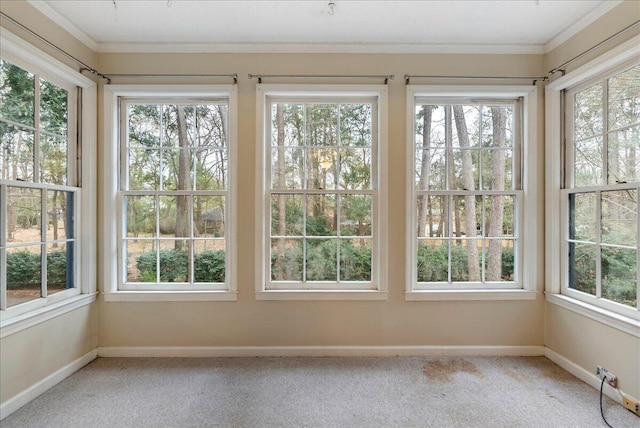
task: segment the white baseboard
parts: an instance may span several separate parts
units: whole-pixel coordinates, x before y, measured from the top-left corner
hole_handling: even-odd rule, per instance
[[[75,360],[11,398],[0,405],[0,420],[5,418],[46,391],[51,388],[77,371],[98,357],[95,349]]]
[[[545,348],[545,356],[562,368],[584,382],[598,390],[600,389],[602,380],[594,374],[557,353],[548,348]],[[603,390],[603,393],[610,398],[620,404],[622,403],[622,394],[631,398],[637,399],[624,392],[614,388],[605,383]]]
[[[541,356],[545,355],[544,346],[303,346],[281,347],[102,347],[98,348],[98,357],[198,357],[202,358],[211,357],[368,357],[419,356]]]

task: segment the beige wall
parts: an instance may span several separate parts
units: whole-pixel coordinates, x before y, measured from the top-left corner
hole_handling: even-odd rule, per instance
[[[405,280],[405,234],[407,213],[405,208],[406,144],[406,87],[402,78],[404,74],[496,75],[537,76],[543,74],[543,57],[539,55],[441,55],[245,54],[100,54],[99,69],[105,73],[239,73],[239,140],[238,225],[237,249],[242,256],[239,261],[238,282],[239,297],[237,302],[118,303],[100,301],[99,340],[101,347],[133,346],[278,346],[383,345],[543,345],[543,301],[541,293],[535,301],[509,302],[408,302],[404,300]],[[254,259],[255,187],[256,104],[255,79],[249,80],[247,74],[395,74],[397,78],[389,82],[389,156],[381,162],[387,162],[389,171],[389,274],[388,278],[389,300],[381,302],[287,301],[256,301],[254,297],[255,281]],[[542,159],[542,124],[539,126],[539,141],[534,142]],[[542,192],[537,205],[541,228],[543,215]],[[542,272],[542,242],[538,242],[540,264],[537,271]],[[160,79],[135,79],[128,82],[156,82]],[[542,164],[536,173],[542,190]],[[112,218],[112,211],[98,209],[105,217]],[[212,82],[205,79],[181,80],[181,82]],[[542,291],[542,276],[535,285]],[[229,79],[218,79],[213,81],[228,83]]]
[[[0,402],[4,403],[11,398],[76,360],[97,347],[97,304],[94,303],[6,337],[0,340]],[[58,26],[53,24],[24,1],[4,1],[0,2],[0,10],[91,66],[96,67],[97,55]],[[3,27],[22,37],[56,58],[77,70],[76,64],[3,18],[0,22]]]
[[[547,303],[545,310],[545,346],[588,371],[594,373],[597,365],[603,366],[618,376],[620,389],[637,398],[640,398],[640,338],[622,332],[553,304]],[[640,1],[626,1],[578,34],[548,54],[546,58],[546,69],[551,69],[570,59],[636,21],[640,20]],[[567,71],[572,70],[599,55],[627,40],[634,35],[640,34],[640,26],[609,42],[602,47],[567,67]]]
[[[97,347],[97,305],[89,305],[6,337],[0,343],[0,402],[4,402],[30,387],[93,350]]]

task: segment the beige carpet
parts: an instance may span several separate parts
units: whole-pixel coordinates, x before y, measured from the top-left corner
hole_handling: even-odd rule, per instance
[[[23,427],[537,427],[604,427],[599,408],[599,392],[569,374],[544,357],[464,358],[296,358],[144,359],[102,358],[95,361],[2,421],[2,428]],[[605,397],[603,412],[614,428],[640,428],[640,418]]]

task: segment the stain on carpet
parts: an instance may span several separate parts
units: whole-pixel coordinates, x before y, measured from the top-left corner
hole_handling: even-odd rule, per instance
[[[453,358],[455,359],[437,360],[426,361],[423,366],[423,373],[429,382],[438,382],[443,383],[452,381],[455,374],[460,373],[465,373],[473,375],[480,378],[484,377],[483,373],[478,369],[476,365],[466,359],[458,358]]]

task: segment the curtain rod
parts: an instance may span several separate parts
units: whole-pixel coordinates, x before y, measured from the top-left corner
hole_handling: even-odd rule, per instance
[[[235,84],[237,84],[238,75],[237,73],[227,74],[192,74],[170,73],[165,74],[159,73],[150,74],[138,73],[126,73],[122,74],[108,74],[108,78],[129,77],[133,78],[138,77],[228,77],[233,79]]]
[[[393,74],[389,75],[278,75],[252,74],[248,74],[248,78],[251,79],[255,78],[258,79],[258,83],[262,83],[262,78],[363,78],[380,79],[384,79],[384,83],[387,84],[388,80],[392,80],[396,77]]]
[[[78,59],[64,50],[46,39],[22,24],[11,17],[7,15],[3,12],[0,12],[0,16],[8,20],[23,30],[30,34],[57,51],[61,53],[82,67],[79,72],[87,71],[105,80],[110,84],[110,79],[105,75],[92,68],[82,61]]]
[[[639,24],[640,24],[640,20],[638,20],[607,38],[576,56],[556,67],[548,72],[549,75],[554,74],[559,71],[564,75],[565,73],[564,67],[572,63],[582,57],[588,54],[610,40],[628,31]]]
[[[434,75],[413,75],[405,74],[404,76],[405,82],[408,86],[411,78],[438,79],[470,79],[493,80],[532,80],[534,85],[538,81],[547,81],[549,77],[534,77],[512,76],[456,76]]]

